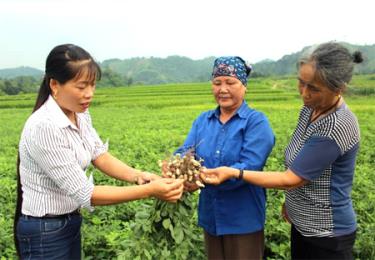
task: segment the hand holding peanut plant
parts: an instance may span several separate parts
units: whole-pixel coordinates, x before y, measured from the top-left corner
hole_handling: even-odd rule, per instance
[[[159,164],[162,169],[163,176],[176,179],[184,179],[186,184],[184,189],[189,191],[197,189],[199,187],[205,187],[201,181],[199,176],[201,171],[203,167],[202,168],[201,162],[203,162],[203,159],[196,160],[192,152],[188,152],[184,155],[182,157],[179,153],[174,156],[171,156],[169,159],[162,162],[160,160]]]

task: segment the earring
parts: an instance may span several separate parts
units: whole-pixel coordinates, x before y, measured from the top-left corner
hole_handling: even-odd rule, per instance
[[[56,101],[57,99],[57,93],[53,93],[53,97]]]

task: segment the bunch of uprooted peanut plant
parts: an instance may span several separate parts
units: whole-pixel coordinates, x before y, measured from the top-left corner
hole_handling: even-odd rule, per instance
[[[200,187],[205,187],[203,183],[200,180],[199,175],[201,170],[203,166],[202,165],[203,159],[195,160],[193,152],[187,152],[185,155],[181,156],[181,154],[176,154],[172,156],[167,160],[163,162],[158,162],[163,169],[164,173],[167,177],[178,179],[183,179],[188,182],[194,183]]]
[[[157,199],[153,201],[151,205],[145,204],[143,208],[135,214],[135,222],[131,227],[124,243],[126,246],[119,257],[126,259],[136,256],[140,259],[175,259],[179,260],[186,259],[204,258],[203,250],[196,250],[196,248],[203,248],[203,238],[197,224],[196,226],[197,218],[196,210],[197,204],[197,193],[188,192],[184,192],[181,198],[175,203],[171,203]],[[200,187],[204,187],[199,178],[203,160],[194,158],[194,151],[188,151],[184,155],[176,154],[168,157],[163,161],[158,161],[164,177],[179,179],[183,179],[187,182],[194,183]]]

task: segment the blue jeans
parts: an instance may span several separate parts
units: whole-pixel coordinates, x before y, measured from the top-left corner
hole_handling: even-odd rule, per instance
[[[17,226],[17,238],[20,249],[21,259],[81,259],[81,236],[80,229],[82,221],[81,215],[77,214],[75,215],[66,215],[53,218],[40,218],[22,215],[19,220]]]

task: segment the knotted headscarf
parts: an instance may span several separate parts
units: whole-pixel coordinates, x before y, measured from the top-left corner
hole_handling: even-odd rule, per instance
[[[215,60],[214,63],[212,75],[212,79],[219,76],[229,76],[234,77],[241,81],[246,88],[247,84],[247,78],[249,75],[252,69],[251,65],[247,64],[243,59],[237,56],[223,56],[225,57],[220,57]]]

